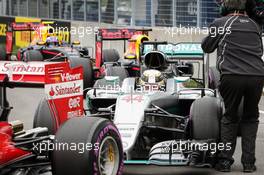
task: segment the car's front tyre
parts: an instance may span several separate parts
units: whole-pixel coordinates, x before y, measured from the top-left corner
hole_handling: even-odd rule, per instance
[[[222,104],[220,99],[213,97],[204,97],[199,99],[195,100],[191,106],[190,115],[191,122],[190,124],[191,128],[192,138],[196,140],[209,140],[213,139],[214,140],[218,140],[220,135],[220,122],[222,115]]]
[[[55,138],[55,144],[60,144],[73,145],[71,146],[77,145],[78,150],[68,149],[60,149],[54,150],[53,155],[53,161],[52,165],[54,174],[59,175],[70,175],[74,174],[83,175],[121,175],[123,168],[123,153],[122,144],[119,133],[117,129],[112,122],[106,119],[91,117],[84,117],[82,118],[73,118],[66,122],[58,131]],[[86,149],[80,149],[80,145],[84,144],[86,147]]]

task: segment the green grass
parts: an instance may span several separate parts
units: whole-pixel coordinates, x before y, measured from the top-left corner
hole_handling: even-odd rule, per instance
[[[185,86],[183,87],[188,88],[202,88],[202,85],[193,80],[191,80],[182,84]]]

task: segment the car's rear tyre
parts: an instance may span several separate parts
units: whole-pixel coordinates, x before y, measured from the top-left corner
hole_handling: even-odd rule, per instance
[[[119,77],[120,84],[121,83],[122,83],[124,79],[129,77],[129,75],[126,69],[122,67],[116,66],[110,66],[106,68],[105,73],[106,76],[115,76]]]
[[[34,115],[33,128],[42,127],[44,127],[48,128],[48,134],[53,135],[55,134],[56,130],[55,125],[56,127],[55,122],[52,113],[49,107],[48,101],[44,98],[39,102],[39,103]]]
[[[210,67],[209,70],[209,88],[212,89],[218,89],[218,88],[220,81],[220,74],[218,70],[217,71],[216,67]]]
[[[58,131],[55,138],[57,146],[61,144],[68,145],[76,145],[78,149],[63,149],[57,148],[53,153],[53,158],[52,165],[54,174],[59,175],[69,175],[73,174],[84,175],[99,175],[103,174],[108,175],[121,175],[123,167],[123,155],[122,144],[119,133],[117,129],[112,122],[106,119],[93,117],[84,117],[82,118],[73,118],[64,123],[62,127]],[[109,172],[102,173],[103,169],[109,170]],[[85,149],[80,149],[82,145],[86,145]]]
[[[120,56],[117,50],[113,49],[104,49],[102,55],[103,63],[112,62],[112,63],[117,62],[120,58]]]
[[[193,139],[198,140],[202,140],[213,139],[218,140],[220,135],[220,122],[222,115],[222,105],[220,100],[214,97],[203,97],[203,98],[195,100],[191,106],[190,114],[191,120],[191,124],[190,124],[192,136]]]
[[[4,46],[0,46],[0,59],[1,61],[6,60],[6,50]]]
[[[88,88],[93,86],[94,79],[93,70],[93,66],[91,60],[90,60],[86,58],[69,58],[70,63],[70,67],[72,68],[80,66],[84,67],[83,68],[83,84],[84,90]],[[85,90],[84,92],[84,98],[85,96]]]
[[[40,51],[36,50],[29,50],[25,51],[25,60],[28,61],[43,61],[43,57]]]

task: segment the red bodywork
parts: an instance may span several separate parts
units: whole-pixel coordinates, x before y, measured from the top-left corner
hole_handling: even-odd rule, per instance
[[[54,129],[56,130],[66,121],[70,118],[83,116],[84,113],[83,108],[83,67],[78,67],[71,69],[69,66],[69,64],[64,62],[65,63],[59,63],[47,65],[45,67],[45,94],[48,101],[53,116],[53,120],[55,128]]]
[[[13,36],[14,32],[19,31],[36,31],[36,32],[41,33],[37,30],[41,29],[44,25],[40,23],[33,23],[29,22],[27,23],[10,23],[12,24],[8,27],[8,31],[6,33],[6,48],[7,60],[10,60],[10,57],[12,53],[13,45]],[[18,55],[18,60],[20,60],[20,55]],[[31,40],[31,36],[29,37]],[[30,35],[32,35],[31,34],[31,32],[30,33]]]
[[[23,66],[18,67],[14,74],[9,74],[9,83],[20,83],[26,81],[28,84],[29,78],[32,83],[27,85],[34,85],[34,83],[40,83],[45,85],[45,93],[52,115],[55,128],[56,131],[60,125],[70,118],[75,117],[79,117],[83,116],[83,68],[79,67],[71,69],[68,62],[64,62],[56,63],[52,62],[48,63],[40,62],[28,62],[28,63],[16,61],[1,61],[0,63],[10,63],[25,64],[29,65],[34,64],[42,64],[43,68],[40,75],[28,75],[27,76],[28,72],[23,72]],[[24,150],[15,146],[13,142],[13,138],[14,134],[12,126],[7,122],[0,122],[0,169],[4,166],[23,159],[32,154],[32,152]],[[0,72],[2,71],[2,74],[0,73],[0,82],[7,78],[8,70],[5,74],[3,71],[4,67],[0,67]],[[21,69],[21,72],[17,71]]]
[[[12,141],[13,135],[13,131],[12,127],[9,123],[5,122],[0,122],[0,167],[11,162],[15,160],[18,160],[30,155],[32,153],[15,147],[13,142]]]
[[[28,84],[28,86],[35,85],[37,85],[44,86],[45,80],[45,65],[51,64],[55,62],[33,62],[13,61],[0,61],[0,82],[1,80],[2,82],[6,75],[10,75],[9,76],[10,83],[19,84],[23,85]]]

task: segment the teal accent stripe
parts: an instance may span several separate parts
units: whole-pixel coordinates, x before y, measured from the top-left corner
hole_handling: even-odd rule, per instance
[[[123,162],[126,164],[149,164],[149,161],[147,160],[127,160]]]

